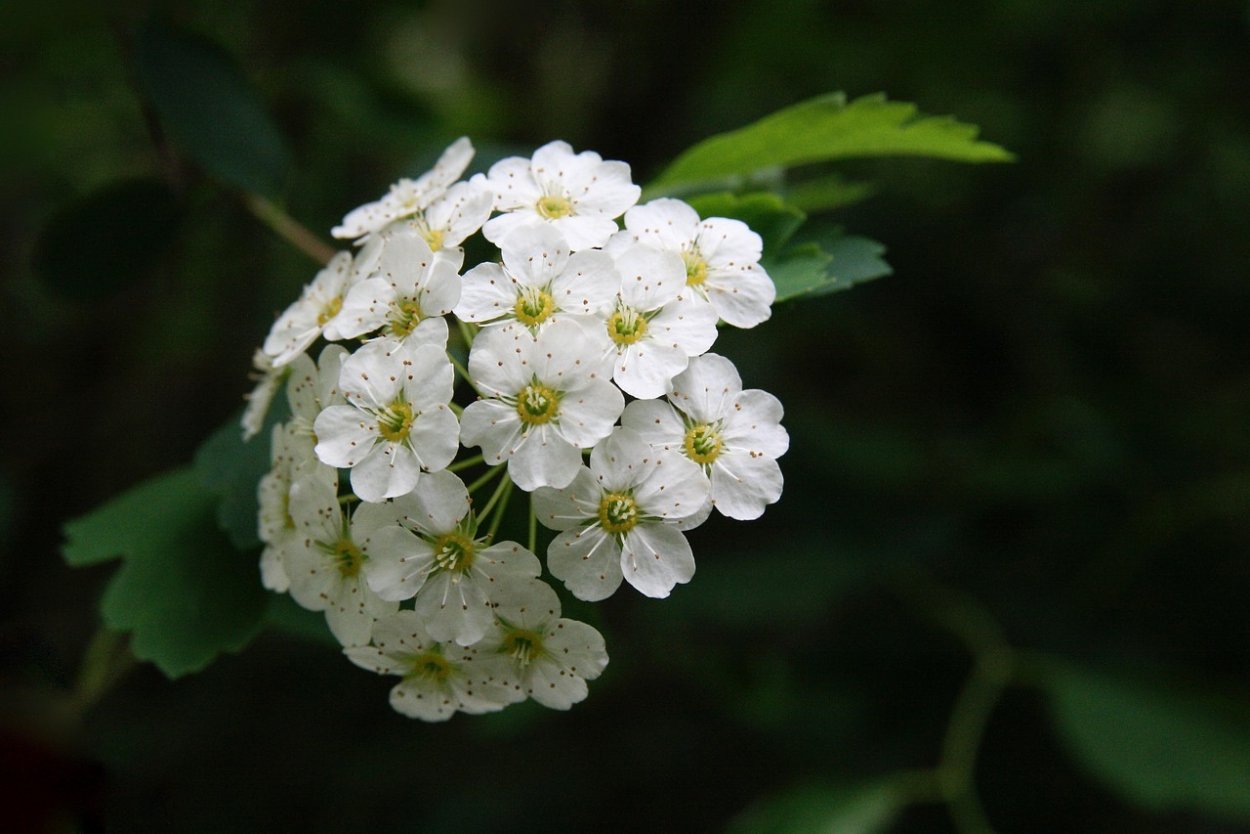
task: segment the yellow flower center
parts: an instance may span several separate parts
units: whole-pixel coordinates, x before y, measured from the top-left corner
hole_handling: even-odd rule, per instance
[[[514,308],[514,312],[518,321],[527,326],[533,327],[540,324],[550,317],[554,309],[554,301],[552,297],[547,291],[532,287],[524,287],[518,295]]]
[[[420,678],[431,679],[440,682],[445,681],[451,673],[452,669],[450,664],[442,655],[435,652],[427,652],[411,660],[411,676]]]
[[[608,334],[614,343],[619,346],[625,346],[633,344],[640,340],[645,334],[647,330],[647,322],[644,316],[631,308],[620,308],[612,314],[607,323]]]
[[[408,336],[424,318],[419,302],[415,299],[406,299],[397,304],[390,321],[390,328],[392,335],[401,338]]]
[[[627,533],[638,524],[639,511],[636,503],[631,494],[624,492],[610,492],[604,494],[600,502],[598,510],[598,517],[601,528],[612,535]]]
[[[522,667],[526,667],[535,659],[543,655],[543,643],[541,635],[532,631],[518,629],[509,632],[503,643],[502,652],[508,655]]]
[[[389,442],[403,442],[407,437],[415,418],[411,407],[407,402],[399,401],[377,414],[380,435]]]
[[[437,252],[443,247],[445,232],[440,229],[425,229],[421,236],[426,240],[432,252]]]
[[[537,382],[525,387],[518,393],[516,408],[517,413],[523,423],[527,425],[547,424],[558,414],[559,400],[559,393],[550,388]]]
[[[701,465],[707,465],[713,463],[719,455],[723,447],[723,443],[720,433],[713,427],[707,424],[696,424],[686,432],[683,443],[683,448],[687,457]]]
[[[555,219],[571,215],[573,210],[571,203],[565,196],[543,196],[537,201],[536,208],[539,215],[547,219]]]
[[[701,256],[693,252],[683,253],[683,258],[686,267],[687,285],[692,286],[700,286],[705,282],[708,274],[708,264]]]
[[[344,578],[353,578],[359,574],[366,556],[349,538],[343,537],[334,546],[334,556],[338,570]]]
[[[439,537],[434,544],[434,561],[438,568],[449,571],[456,571],[463,572],[471,567],[475,552],[474,542],[470,538],[458,533],[451,533]]]
[[[336,295],[327,302],[323,307],[317,318],[317,322],[319,326],[323,326],[329,321],[339,314],[342,308],[343,300],[341,296]]]

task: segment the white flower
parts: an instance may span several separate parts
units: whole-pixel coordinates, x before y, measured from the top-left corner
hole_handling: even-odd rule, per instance
[[[570,255],[569,247],[560,234],[550,227],[518,229],[502,246],[503,264],[484,263],[468,271],[463,277],[463,291],[455,311],[458,318],[477,323],[520,323],[533,332],[568,315],[587,316],[606,315],[613,305],[621,280],[610,256],[600,250],[586,250]]]
[[[245,442],[249,441],[260,432],[274,396],[286,376],[287,368],[275,368],[269,356],[262,349],[257,349],[253,355],[254,378],[258,381],[253,390],[245,396],[247,404],[241,417],[240,424],[243,430],[242,438]]]
[[[628,394],[644,400],[664,395],[672,378],[686,368],[689,358],[707,351],[716,340],[716,314],[707,303],[697,300],[686,288],[685,271],[677,254],[638,245],[616,246],[616,264],[622,280],[616,305],[604,322],[610,342],[609,353],[614,365],[612,375],[614,381]]]
[[[298,468],[317,460],[313,450],[317,440],[314,430],[315,419],[328,406],[345,404],[345,400],[338,387],[342,364],[349,354],[342,345],[330,344],[323,349],[316,364],[307,354],[301,354],[288,366],[289,372],[286,393],[292,416],[288,424],[294,445],[290,451]]]
[[[319,440],[314,450],[322,462],[335,467],[351,469],[352,490],[364,501],[376,502],[408,493],[416,486],[421,472],[443,469],[452,461],[458,448],[458,424],[448,405],[452,395],[453,370],[444,352],[431,344],[398,347],[382,342],[368,343],[344,361],[338,385],[349,405],[327,407],[316,419],[313,428]]]
[[[380,674],[397,675],[403,679],[390,690],[390,702],[393,708],[402,714],[428,721],[445,721],[457,711],[475,714],[497,711],[522,698],[505,683],[508,672],[507,659],[496,655],[483,656],[474,649],[453,644],[440,644],[426,633],[414,612],[405,610],[377,622],[373,630],[373,645],[347,648],[344,653],[357,666]]]
[[[523,582],[511,583],[498,590],[492,598],[497,625],[476,648],[480,655],[501,655],[511,660],[509,682],[515,690],[550,708],[565,710],[586,697],[588,691],[586,681],[596,679],[609,662],[603,639],[598,631],[585,623],[561,617],[560,602],[555,592],[543,581],[532,579]]]
[[[497,464],[507,460],[509,477],[524,490],[531,491],[540,486],[567,486],[581,465],[581,449],[588,448],[607,436],[625,404],[621,392],[605,378],[606,369],[604,344],[571,320],[552,324],[535,338],[524,328],[492,328],[482,331],[475,340],[469,356],[469,372],[483,398],[467,406],[461,420],[462,441],[466,447],[480,446],[488,463]]]
[[[488,179],[496,194],[496,209],[504,213],[486,222],[482,230],[485,237],[497,245],[518,228],[549,224],[562,234],[573,250],[601,247],[618,228],[614,220],[637,201],[641,191],[631,180],[629,165],[618,161],[606,161],[590,150],[575,155],[568,142],[555,141],[538,148],[531,159],[512,157],[497,162],[488,172]]]
[[[581,467],[572,483],[565,489],[538,489],[533,496],[536,517],[547,527],[561,531],[548,548],[547,567],[579,599],[593,601],[611,596],[623,578],[648,597],[667,597],[675,584],[688,582],[696,569],[690,546],[674,521],[696,514],[707,500],[708,486],[697,465],[682,457],[654,450],[631,429],[618,428],[591,452],[590,468]]]
[[[262,346],[262,351],[270,358],[272,366],[276,368],[286,365],[322,335],[323,329],[334,321],[341,311],[344,297],[357,276],[352,267],[352,256],[346,252],[338,252],[305,289],[298,300],[291,305],[276,320]]]
[[[433,344],[445,350],[448,337],[448,326],[444,316],[453,309],[460,296],[459,270],[463,260],[463,252],[458,249],[443,249],[434,253],[420,234],[410,228],[400,227],[372,237],[357,261],[368,261],[369,277],[353,286],[344,299],[341,311],[325,332],[327,338],[335,340],[355,338],[385,327],[382,335],[394,342],[406,341],[414,344]]]
[[[337,238],[352,239],[378,231],[388,224],[398,219],[415,215],[428,207],[448,190],[449,186],[461,176],[474,155],[474,149],[467,137],[461,137],[451,144],[443,153],[432,169],[415,180],[401,179],[391,187],[390,191],[378,201],[361,206],[347,214],[340,225],[332,229],[332,235]]]
[[[494,190],[483,175],[477,174],[468,181],[455,184],[443,195],[434,200],[424,209],[407,218],[395,222],[387,228],[410,228],[421,236],[434,252],[459,247],[462,242],[481,229],[493,210],[495,198]]]
[[[776,503],[782,492],[783,479],[776,461],[788,448],[788,435],[780,423],[784,409],[775,397],[759,389],[743,390],[737,370],[729,360],[713,353],[692,359],[687,370],[675,378],[667,401],[632,401],[622,416],[622,425],[633,429],[654,448],[679,453],[698,465],[709,479],[711,503],[725,516],[743,520],[757,519],[768,504]]]
[[[291,486],[302,474],[323,480],[334,490],[339,482],[339,473],[315,458],[309,459],[309,445],[304,437],[288,423],[274,426],[270,447],[271,467],[256,486],[256,498],[260,508],[256,515],[256,532],[265,548],[260,555],[260,583],[270,590],[284,593],[291,584],[286,572],[286,553],[300,545],[300,535],[290,514]]]
[[[387,503],[360,506],[353,517],[353,530],[370,557],[365,566],[367,585],[383,599],[400,600],[416,597],[415,612],[431,637],[441,642],[454,641],[467,646],[478,642],[494,622],[489,603],[497,589],[540,575],[541,567],[537,557],[512,541],[491,545],[476,538],[476,526],[467,489],[455,474],[445,471],[423,475],[414,492]]]
[[[712,305],[719,317],[733,326],[747,328],[756,326],[769,318],[776,291],[772,280],[759,264],[762,251],[762,239],[744,223],[736,219],[710,218],[701,221],[693,208],[680,200],[663,198],[627,210],[625,217],[626,230],[640,243],[680,255],[685,265],[687,285]]]
[[[367,588],[363,569],[368,556],[354,537],[349,519],[344,515],[338,500],[336,481],[313,475],[305,475],[297,480],[290,488],[289,511],[300,536],[299,544],[286,552],[286,567],[290,582],[290,593],[301,606],[316,611],[324,610],[331,632],[344,645],[361,645],[369,641],[373,621],[396,610],[397,603],[383,600]]]

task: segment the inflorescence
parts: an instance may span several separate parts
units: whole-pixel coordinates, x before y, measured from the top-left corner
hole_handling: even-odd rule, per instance
[[[390,693],[396,711],[427,720],[494,711],[527,698],[560,710],[580,701],[608,662],[603,639],[593,627],[561,616],[560,602],[535,554],[536,522],[557,532],[546,552],[545,570],[580,600],[602,600],[626,582],[648,597],[662,598],[694,576],[694,557],[683,532],[701,524],[715,510],[733,519],[753,520],[780,497],[783,480],[776,461],[789,447],[779,400],[760,389],[744,389],[732,361],[711,352],[719,323],[749,329],[769,318],[775,287],[760,263],[762,239],[739,220],[701,217],[679,199],[658,199],[642,205],[628,165],[556,141],[462,181],[474,148],[462,137],[422,177],[398,181],[383,198],[350,212],[332,234],[356,245],[335,255],[276,322],[255,358],[261,377],[242,419],[245,437],[258,433],[272,399],[284,383],[292,416],[272,430],[271,470],[259,483],[262,582],[324,616],[349,659],[367,670],[401,677]],[[530,495],[529,547],[496,536],[514,486]],[[498,249],[500,258],[464,269],[464,243],[478,233]],[[457,374],[475,398],[462,408],[454,402]],[[467,486],[458,473],[481,471]]]

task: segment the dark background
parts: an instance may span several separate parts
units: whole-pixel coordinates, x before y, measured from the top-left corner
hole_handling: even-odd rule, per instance
[[[989,2],[490,3],[145,3],[6,3],[0,10],[0,270],[0,547],[0,683],[5,684],[4,807],[59,830],[560,831],[765,830],[770,798],[799,795],[800,814],[834,807],[849,785],[938,764],[950,715],[973,660],[933,613],[951,603],[964,623],[991,617],[1017,652],[1065,658],[1083,668],[1146,678],[1164,691],[1215,693],[1244,708],[1250,688],[1250,467],[1250,244],[1250,25],[1245,4],[1040,0]],[[386,687],[320,644],[273,632],[201,673],[171,683],[148,665],[136,668],[79,722],[57,711],[98,622],[95,603],[113,568],[68,569],[59,558],[61,524],[147,477],[187,461],[203,438],[238,409],[254,347],[315,268],[246,212],[239,198],[154,137],[130,64],[135,30],[151,13],[221,44],[258,88],[291,149],[283,203],[318,235],[402,174],[417,174],[449,139],[467,132],[488,159],[560,138],[629,163],[642,183],[691,143],[824,91],[877,92],[973,123],[1019,156],[1013,165],[971,166],[919,160],[860,161],[839,170],[881,184],[876,197],[834,215],[841,224],[885,243],[895,275],[824,299],[782,305],[762,328],[724,334],[716,348],[787,405],[784,499],[755,524],[715,519],[692,535],[700,573],[662,603],[623,591],[603,606],[573,608],[604,631],[612,661],[586,701],[566,715],[523,704],[498,715],[424,726],[389,711]],[[997,831],[1244,831],[1236,817],[1182,806],[1152,810],[1089,770],[1056,730],[1046,698],[1025,673],[995,703],[980,745],[975,786]],[[88,253],[97,234],[132,241],[126,269],[57,284],[32,269],[42,228],[68,204],[130,178],[156,178],[177,196],[157,218],[102,213],[78,238]],[[910,805],[889,831],[960,831],[937,801]]]

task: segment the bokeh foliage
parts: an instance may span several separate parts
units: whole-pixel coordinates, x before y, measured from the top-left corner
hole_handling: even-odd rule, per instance
[[[698,576],[660,604],[619,594],[603,611],[572,610],[604,631],[613,660],[586,702],[565,716],[527,708],[434,728],[389,714],[384,683],[352,670],[317,640],[274,634],[177,685],[140,668],[68,735],[45,734],[21,777],[53,791],[48,806],[129,830],[367,829],[440,830],[810,830],[839,821],[839,830],[949,831],[954,825],[919,771],[967,753],[948,730],[971,670],[1008,685],[986,715],[974,782],[997,831],[1245,831],[1250,569],[1247,559],[1247,243],[1243,230],[1250,203],[1250,112],[1245,8],[1227,3],[977,3],[955,19],[926,4],[787,3],[491,6],[484,4],[233,4],[193,9],[158,3],[156,18],[191,39],[175,60],[228,57],[281,142],[250,136],[287,170],[217,167],[170,130],[158,79],[145,74],[147,5],[10,4],[1,9],[6,112],[21,114],[0,146],[5,301],[0,307],[8,391],[0,488],[5,664],[18,729],[35,727],[21,694],[68,684],[96,622],[95,601],[110,569],[69,572],[58,560],[60,524],[154,474],[180,465],[237,407],[253,345],[311,272],[309,262],[263,229],[222,181],[263,191],[319,232],[402,173],[418,172],[450,136],[472,133],[486,161],[558,136],[632,163],[641,182],[654,178],[685,146],[832,89],[889,95],[974,124],[1019,157],[1015,165],[980,168],[889,158],[823,168],[786,198],[815,217],[789,244],[797,257],[848,229],[886,243],[894,276],[833,296],[782,306],[760,330],[724,334],[717,347],[788,406],[787,494],[757,525],[716,524],[694,533]]]

